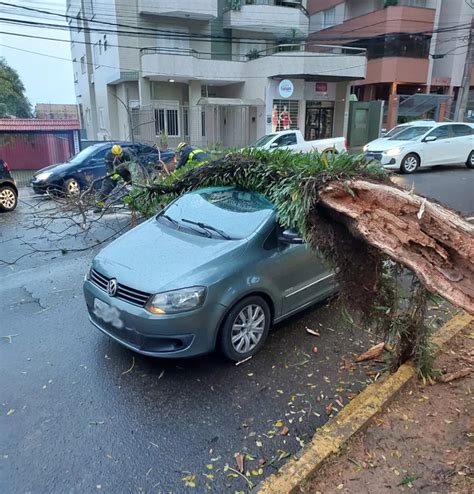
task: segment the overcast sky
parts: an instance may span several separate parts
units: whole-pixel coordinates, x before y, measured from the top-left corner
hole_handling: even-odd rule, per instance
[[[0,57],[4,57],[9,65],[16,69],[22,79],[26,89],[26,94],[33,106],[37,103],[75,103],[74,83],[70,49],[70,44],[66,42],[50,41],[31,38],[25,38],[4,34],[4,32],[25,34],[50,38],[69,40],[69,31],[47,28],[35,28],[27,26],[16,26],[0,20]],[[30,12],[23,12],[19,9],[0,5],[0,18],[15,18],[34,22],[61,23],[65,24],[65,20],[58,17],[48,17],[42,14]],[[65,0],[3,0],[9,3],[58,12],[65,14]],[[49,56],[43,56],[18,50],[20,49],[40,53]],[[52,58],[51,56],[68,59],[64,60]],[[11,12],[18,12],[15,17]],[[17,48],[8,48],[4,45]]]

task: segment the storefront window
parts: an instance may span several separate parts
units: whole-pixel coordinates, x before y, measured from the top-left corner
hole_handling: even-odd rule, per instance
[[[312,140],[323,139],[332,137],[333,130],[334,110],[334,102],[316,101],[307,101],[306,106],[305,137],[306,140]]]
[[[283,99],[273,99],[272,114],[272,132],[274,132],[291,129],[297,129],[299,120],[299,100]]]

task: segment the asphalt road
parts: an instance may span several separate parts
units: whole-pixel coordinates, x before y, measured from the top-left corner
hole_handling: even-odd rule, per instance
[[[11,261],[29,252],[33,243],[37,249],[48,251],[25,256],[12,265],[0,264],[0,493],[45,493],[216,492],[249,490],[249,483],[224,465],[236,468],[235,453],[248,454],[245,464],[251,482],[255,484],[283,463],[287,454],[294,454],[328,418],[326,407],[331,403],[336,409],[370,380],[373,370],[347,364],[353,356],[369,346],[370,336],[360,329],[352,328],[341,317],[336,303],[322,304],[279,326],[272,332],[264,349],[251,360],[236,367],[216,354],[189,360],[169,361],[138,356],[112,342],[89,324],[82,294],[82,280],[95,249],[65,253],[60,249],[81,249],[111,235],[127,218],[111,219],[87,237],[70,237],[63,246],[52,232],[39,227],[32,212],[50,207],[24,196],[25,200],[14,213],[0,215],[0,260]],[[450,169],[417,174],[407,180],[414,180],[418,191],[434,196],[467,214],[474,215],[473,198],[474,170]],[[258,472],[261,458],[272,464]],[[321,336],[312,336],[306,332],[305,327],[318,331]],[[59,231],[64,227],[60,223],[47,228]],[[289,435],[279,435],[284,426],[288,427]]]

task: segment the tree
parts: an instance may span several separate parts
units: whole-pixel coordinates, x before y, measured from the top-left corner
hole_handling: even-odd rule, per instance
[[[32,118],[32,112],[31,105],[25,94],[25,88],[17,72],[11,67],[7,63],[4,58],[0,58],[0,118],[11,116],[22,118]]]

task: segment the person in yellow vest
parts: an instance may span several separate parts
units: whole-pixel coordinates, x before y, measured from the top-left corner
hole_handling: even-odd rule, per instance
[[[190,145],[184,142],[178,144],[177,150],[179,158],[176,167],[178,169],[184,166],[193,162],[204,162],[209,160],[209,157],[205,151],[199,148]]]

